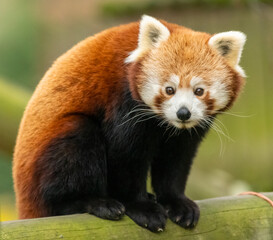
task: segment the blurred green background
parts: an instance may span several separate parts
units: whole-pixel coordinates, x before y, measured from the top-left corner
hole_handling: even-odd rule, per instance
[[[50,0],[0,0],[0,200],[1,206],[0,217],[1,221],[16,219],[15,202],[12,184],[12,153],[19,124],[24,108],[36,85],[55,59],[79,41],[106,28],[133,21],[139,20],[142,14],[146,14],[198,30],[213,33],[234,30],[244,31],[248,38],[243,55],[241,64],[248,75],[246,87],[241,97],[229,113],[219,117],[220,122],[216,122],[227,137],[212,130],[201,147],[192,170],[187,188],[188,195],[195,199],[237,194],[245,190],[262,191],[273,191],[272,175],[273,165],[273,93],[273,0],[260,1],[256,0],[197,0],[193,1],[181,0],[111,0],[60,0],[56,1]]]

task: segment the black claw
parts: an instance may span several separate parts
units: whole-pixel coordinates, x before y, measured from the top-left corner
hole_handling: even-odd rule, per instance
[[[199,219],[200,214],[198,206],[191,200],[186,197],[182,199],[178,199],[170,204],[168,204],[168,210],[169,208],[168,214],[169,218],[175,223],[186,229],[195,227]]]
[[[151,231],[156,233],[160,232],[164,230],[166,221],[166,217],[164,208],[160,205],[154,202],[150,201],[146,201],[144,202],[137,202],[131,203],[126,206],[126,214],[134,221],[139,225]]]

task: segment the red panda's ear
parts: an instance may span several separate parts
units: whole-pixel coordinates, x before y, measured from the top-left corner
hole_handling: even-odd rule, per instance
[[[134,62],[146,52],[150,49],[158,47],[160,43],[168,39],[170,32],[167,27],[162,24],[161,22],[154,18],[146,15],[144,15],[141,20],[140,23],[138,41],[138,47],[132,52],[130,54],[126,59],[125,62],[127,63]]]
[[[244,33],[236,31],[228,31],[230,32],[225,32],[216,34],[211,37],[208,43],[210,47],[214,49],[224,57],[230,65],[232,67],[238,71],[242,76],[246,76],[243,70],[239,65],[239,63],[241,56],[242,51],[246,40],[246,36]]]

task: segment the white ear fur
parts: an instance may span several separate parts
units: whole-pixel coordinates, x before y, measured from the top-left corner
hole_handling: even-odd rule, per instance
[[[227,32],[219,33],[211,37],[208,43],[211,47],[219,52],[222,56],[226,58],[227,62],[233,67],[243,76],[245,76],[245,74],[242,68],[238,65],[240,60],[242,51],[246,40],[246,36],[244,33],[237,31],[231,31]]]
[[[158,47],[160,43],[168,39],[170,33],[167,27],[164,26],[161,22],[154,18],[146,15],[143,15],[143,16],[140,22],[138,41],[138,48],[132,52],[130,54],[126,59],[125,62],[128,63],[136,61],[139,57],[141,57],[143,53],[150,49]]]

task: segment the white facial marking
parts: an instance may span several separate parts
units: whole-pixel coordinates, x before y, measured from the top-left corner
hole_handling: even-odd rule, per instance
[[[151,107],[155,110],[157,108],[153,108],[154,101],[155,95],[156,97],[159,93],[161,88],[161,86],[157,77],[153,76],[149,76],[146,82],[142,87],[140,94],[142,99],[147,105]]]
[[[210,98],[215,100],[214,107],[215,110],[217,110],[221,109],[225,107],[229,100],[229,94],[227,90],[227,86],[223,78],[216,79],[212,79],[211,83],[213,83],[209,86],[208,86],[205,84],[203,79],[199,77],[193,77],[191,81],[191,86],[194,90],[195,89],[198,87],[203,88],[204,90],[209,92],[210,96]]]
[[[214,110],[219,110],[225,107],[229,100],[229,93],[228,93],[226,84],[222,81],[217,79],[212,82],[212,84],[209,89],[210,94],[210,98],[214,99],[215,101],[214,105]]]
[[[205,84],[204,85],[204,80],[202,78],[198,77],[193,77],[190,82],[190,85],[192,89],[196,89],[197,87],[205,89],[207,88]]]
[[[209,86],[201,77],[193,77],[190,82],[190,86],[187,88],[183,88],[179,87],[180,79],[176,74],[171,74],[168,81],[162,86],[160,76],[158,76],[157,72],[150,68],[146,73],[147,79],[141,89],[140,95],[143,101],[153,109],[155,113],[159,113],[158,106],[155,106],[154,101],[155,97],[158,96],[161,91],[165,91],[165,88],[170,86],[176,89],[175,94],[169,98],[166,97],[162,104],[161,109],[165,117],[170,123],[178,128],[190,128],[198,124],[201,120],[205,118],[207,113],[206,111],[208,107],[205,102],[194,94],[194,91],[198,88],[203,88],[205,92],[209,92],[210,99],[214,99],[214,110],[216,111],[221,109],[225,107],[229,100],[229,95],[226,84],[223,79],[219,79],[211,80]],[[177,114],[178,110],[182,107],[186,107],[191,113],[191,117],[184,123],[178,119]]]
[[[191,87],[189,88],[178,88],[174,96],[172,96],[169,100],[165,101],[164,100],[163,106],[162,108],[166,118],[167,118],[170,123],[179,128],[183,128],[184,127],[188,128],[192,127],[198,123],[204,116],[206,108],[206,106],[201,100],[197,98],[194,94],[193,88],[196,86],[201,87],[199,86],[203,86],[202,79],[198,78],[193,78],[193,82],[191,82]],[[179,120],[177,116],[177,111],[182,107],[186,107],[191,112],[191,116],[189,120],[188,119],[186,123],[183,123]]]
[[[171,82],[176,85],[174,86],[177,88],[179,86],[180,80],[179,76],[178,76],[175,74],[171,74],[170,78],[170,82]]]

